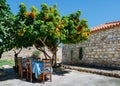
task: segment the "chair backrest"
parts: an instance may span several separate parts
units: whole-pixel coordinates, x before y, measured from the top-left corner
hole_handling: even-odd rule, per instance
[[[27,80],[29,75],[30,76],[30,80],[32,83],[32,68],[31,61],[32,60],[28,59],[26,61],[26,67],[27,75]]]
[[[52,81],[52,60],[50,59],[44,59],[42,60],[43,64],[43,84],[44,82],[47,74],[48,75],[49,73],[50,77],[50,81]]]
[[[44,59],[42,60],[43,64],[43,70],[45,71],[49,69],[49,72],[51,72],[52,64],[52,60],[50,59]]]
[[[31,62],[28,58],[26,61],[26,67],[27,71],[31,72],[32,71],[32,67]]]

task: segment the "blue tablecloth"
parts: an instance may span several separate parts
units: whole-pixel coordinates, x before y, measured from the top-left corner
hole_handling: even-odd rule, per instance
[[[39,75],[43,73],[42,72],[43,62],[39,61],[32,61],[32,72],[35,73],[35,78],[38,78]]]

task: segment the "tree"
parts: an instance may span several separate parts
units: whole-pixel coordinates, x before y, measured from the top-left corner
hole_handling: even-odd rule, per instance
[[[46,57],[52,58],[52,57],[48,55],[45,49],[45,47],[51,51],[53,55],[53,56],[57,57],[55,56],[56,54],[57,48],[60,43],[60,34],[59,25],[61,21],[60,15],[56,7],[56,5],[55,5],[52,7],[50,7],[46,4],[42,4],[41,7],[41,9],[37,16],[36,15],[35,21],[33,27],[34,27],[34,31],[36,34],[36,38],[34,42],[35,45],[37,49],[43,52],[46,58],[48,58]]]
[[[30,13],[27,12],[27,9],[25,4],[24,3],[20,3],[19,7],[19,11],[15,18],[15,20],[13,28],[15,32],[14,41],[14,47],[18,49],[19,48],[28,47],[33,45],[33,42],[32,41],[34,37],[33,38],[32,32],[33,26],[32,22],[35,20],[31,19],[35,16],[34,15],[32,12]],[[33,9],[35,8],[31,7],[31,11],[35,10]],[[31,17],[28,17],[29,16]]]
[[[56,5],[55,5],[52,7],[50,7],[46,4],[42,4],[41,7],[41,9],[37,16],[36,15],[35,22],[33,24],[34,30],[33,34],[34,32],[36,36],[34,42],[34,43],[37,49],[41,51],[45,54],[45,57],[47,57],[47,56],[51,58],[47,53],[45,50],[45,46],[46,47],[52,52],[53,56],[55,59],[55,67],[56,65],[56,54],[58,45],[62,42],[63,43],[75,43],[82,42],[84,40],[88,39],[89,35],[89,31],[90,31],[88,28],[87,21],[84,19],[80,20],[79,18],[81,13],[82,12],[78,11],[75,13],[70,14],[70,16],[64,16],[61,18],[59,13],[56,7]]]
[[[15,55],[14,53],[15,59],[15,67],[17,67],[17,61],[18,55],[21,51],[23,47],[25,48],[33,45],[33,40],[34,36],[33,38],[34,35],[32,35],[33,24],[31,23],[34,21],[33,18],[35,15],[34,16],[33,12],[35,9],[32,5],[31,10],[30,14],[29,12],[28,14],[26,6],[25,4],[21,2],[19,6],[19,11],[17,15],[16,14],[14,23],[13,28],[14,32],[15,30],[14,39],[14,44],[13,44],[15,49],[20,49],[19,50],[18,52],[15,50],[14,51]]]
[[[13,24],[14,18],[14,16],[10,10],[10,8],[8,4],[6,4],[6,0],[1,0],[0,3],[0,59],[2,54],[5,50],[6,51],[10,50],[14,47],[10,45],[13,43],[13,37],[12,33],[14,33],[13,29],[12,31],[12,26],[14,23]]]
[[[81,42],[88,39],[90,31],[90,29],[89,29],[87,24],[87,20],[83,19],[80,20],[80,18],[81,12],[79,11],[75,12],[77,13],[72,13],[68,16],[64,16],[62,17],[62,21],[61,25],[64,26],[60,29],[62,29],[61,35],[61,39],[62,43],[68,44],[77,43]]]
[[[66,43],[66,44],[82,42],[84,40],[88,39],[89,35],[89,31],[88,27],[87,22],[85,19],[81,19],[79,18],[81,13],[82,12],[78,11],[75,13],[70,14],[70,16],[63,16],[61,17],[57,9],[56,5],[50,6],[49,6],[46,4],[45,3],[41,4],[41,9],[39,12],[35,6],[31,6],[30,10],[32,11],[28,12],[26,9],[26,5],[23,3],[21,3],[19,7],[20,8],[18,13],[15,17],[14,25],[12,25],[13,27],[12,31],[14,32],[14,35],[12,35],[14,42],[12,41],[11,45],[14,47],[19,48],[21,48],[20,51],[21,51],[22,47],[26,47],[30,46],[35,45],[37,49],[44,53],[45,57],[48,58],[54,58],[55,60],[55,67],[56,65],[56,56],[57,48],[60,43]],[[50,50],[52,52],[53,56],[51,56],[46,52],[46,48]],[[15,56],[17,57],[18,53],[15,52]]]

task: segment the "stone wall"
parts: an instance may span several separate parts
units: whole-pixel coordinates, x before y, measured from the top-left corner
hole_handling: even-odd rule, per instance
[[[71,45],[63,45],[63,63],[72,64],[77,64],[77,65],[79,64],[90,65],[104,67],[119,68],[120,70],[120,27],[116,27],[106,30],[102,30],[98,32],[95,32],[91,34],[89,39],[86,41],[82,43]],[[83,49],[83,57],[81,61],[79,58],[79,48],[82,47]],[[73,51],[73,59],[71,59],[71,55],[70,53],[72,49]]]
[[[21,49],[23,50],[18,54],[18,57],[27,57],[31,56],[33,51],[38,50],[34,47],[30,47],[26,48]],[[12,50],[5,52],[2,54],[2,58],[0,59],[14,59],[14,51]],[[20,50],[15,50],[17,52]]]
[[[23,50],[18,54],[18,57],[28,57],[32,56],[32,52],[38,50],[34,47],[30,47],[26,48],[21,49]],[[14,59],[14,51],[12,49],[11,51],[5,52],[2,54],[2,58],[0,60],[7,59]],[[57,53],[57,62],[59,62],[60,63],[62,59],[62,49],[63,48],[59,47]],[[41,59],[44,58],[45,58],[43,53],[41,51],[40,55]],[[52,57],[52,56],[51,52],[47,51],[48,54]],[[17,52],[19,51],[17,50],[16,50]]]

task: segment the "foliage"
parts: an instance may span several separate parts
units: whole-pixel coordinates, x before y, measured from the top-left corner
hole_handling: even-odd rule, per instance
[[[13,28],[15,32],[14,43],[14,47],[16,48],[20,48],[32,46],[33,44],[34,35],[32,35],[33,29],[33,23],[35,15],[34,12],[36,12],[36,9],[33,5],[31,8],[31,12],[27,12],[27,8],[25,4],[21,2],[19,6],[19,11],[17,15],[15,16],[15,20]]]
[[[67,43],[77,43],[87,39],[89,36],[89,30],[87,25],[87,21],[84,19],[80,20],[79,18],[81,13],[82,12],[78,11],[75,13],[70,14],[70,16],[64,16],[61,18],[59,13],[56,7],[56,5],[55,5],[52,7],[50,7],[46,4],[42,4],[41,6],[41,10],[37,15],[35,19],[34,26],[33,24],[34,33],[33,31],[35,38],[35,42],[38,48],[39,47],[48,46],[51,51],[55,50],[56,52],[56,47],[58,46],[60,42]]]
[[[14,15],[10,12],[10,8],[8,4],[6,4],[6,0],[1,0],[0,3],[0,57],[1,59],[1,54],[5,51],[6,51],[10,50],[14,47],[10,45],[13,43],[13,35],[12,35],[14,32],[12,28],[12,27],[14,23],[13,24],[14,19]]]
[[[30,24],[34,24],[33,25],[32,37],[34,37],[34,44],[38,50],[42,51],[43,53],[49,57],[50,57],[46,52],[44,47],[46,47],[53,53],[53,57],[54,57],[56,61],[56,56],[57,48],[61,42],[64,43],[75,43],[82,42],[84,40],[88,39],[89,35],[89,31],[90,31],[88,28],[87,21],[84,19],[79,20],[81,19],[79,18],[81,13],[82,12],[78,11],[75,13],[70,14],[70,16],[66,16],[60,17],[60,15],[56,7],[56,5],[50,6],[46,5],[48,4],[43,3],[41,6],[41,10],[34,16],[34,21]],[[31,16],[28,15],[28,17],[31,17]],[[29,19],[31,18],[29,18],[28,21],[30,21]]]
[[[14,38],[15,43],[16,44],[14,44],[16,48],[20,48],[29,46],[30,44],[28,40],[29,40],[29,36],[24,36],[24,35],[26,32],[27,28],[25,24],[26,20],[25,12],[26,13],[27,12],[26,7],[24,3],[20,3],[19,10],[18,14],[16,16],[13,28],[15,31],[15,40]],[[26,41],[25,42],[25,40],[26,40]]]
[[[90,29],[88,29],[87,20],[83,19],[79,20],[81,19],[79,18],[81,14],[81,13],[82,12],[78,11],[75,13],[71,13],[70,16],[63,16],[62,19],[62,24],[60,25],[64,25],[63,26],[62,30],[63,28],[61,35],[61,39],[62,43],[68,43],[66,44],[73,43],[78,43],[83,41],[84,40],[88,39],[89,35]]]
[[[33,55],[37,57],[40,55],[40,51],[36,50],[32,52],[32,56]]]
[[[60,42],[65,43],[75,43],[82,42],[84,40],[88,39],[89,35],[89,31],[87,23],[88,22],[84,19],[80,20],[80,18],[79,18],[81,13],[82,12],[78,11],[75,13],[70,14],[70,16],[64,16],[61,18],[59,13],[56,7],[56,5],[55,5],[52,7],[50,7],[46,4],[42,4],[41,6],[41,10],[36,17],[35,20],[33,27],[34,27],[34,33],[36,33],[35,42],[37,46],[42,47],[46,45],[50,50],[54,52],[53,50],[57,51],[56,46],[57,48]]]
[[[66,43],[66,44],[82,42],[84,40],[88,39],[90,30],[88,28],[87,21],[84,19],[80,19],[81,12],[79,11],[72,13],[68,16],[60,16],[60,13],[59,13],[56,5],[50,6],[49,6],[46,4],[45,3],[41,4],[41,9],[39,12],[35,6],[31,6],[30,11],[31,12],[28,12],[25,4],[24,3],[20,3],[19,7],[19,11],[17,15],[14,17],[10,11],[9,6],[6,4],[4,3],[7,1],[3,0],[0,3],[0,4],[4,4],[4,5],[0,5],[1,6],[3,6],[5,5],[5,8],[3,7],[2,10],[0,8],[1,17],[3,17],[4,19],[0,18],[2,19],[0,21],[3,23],[0,23],[0,28],[1,26],[0,33],[2,34],[0,38],[0,46],[1,44],[0,49],[7,49],[7,46],[10,50],[11,49],[14,47],[19,48],[26,47],[30,46],[35,45],[36,48],[44,53],[45,57],[50,57],[50,58],[52,57],[48,55],[46,51],[46,48],[50,50],[55,58],[56,61],[56,57],[57,47],[58,47],[60,43]],[[6,40],[7,36],[10,40]],[[8,46],[11,45],[12,47]],[[7,24],[5,23],[6,21],[7,23]],[[6,8],[7,6],[7,10]],[[3,41],[4,39],[4,43]]]
[[[42,4],[41,6],[41,10],[36,17],[35,21],[33,27],[34,25],[34,33],[36,33],[35,42],[36,47],[39,48],[47,46],[51,51],[56,50],[57,45],[58,47],[60,36],[60,29],[58,28],[60,23],[61,18],[60,17],[60,13],[59,15],[58,11],[56,7],[56,5],[55,5],[52,7],[50,7],[46,4]]]

